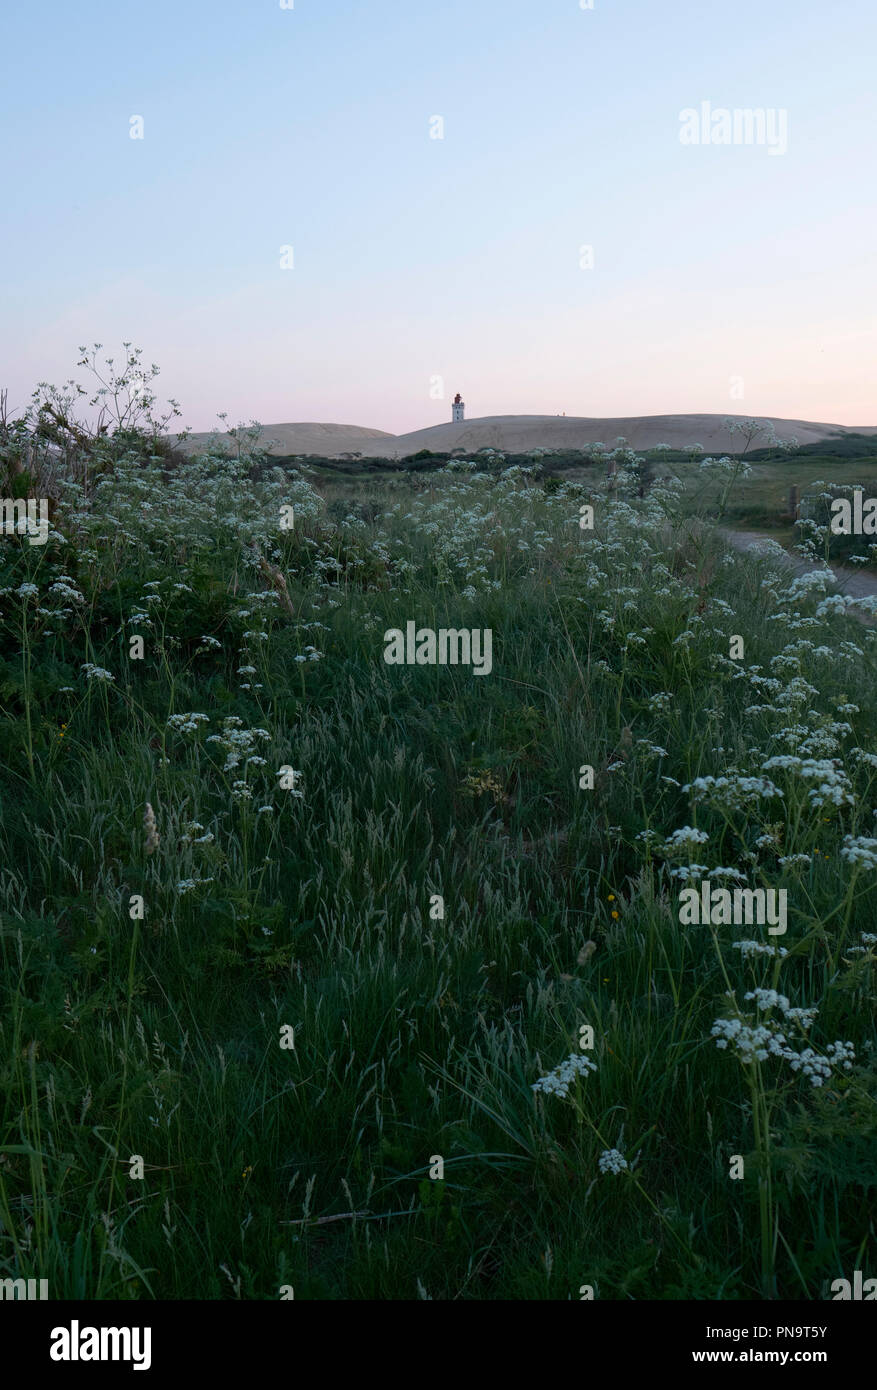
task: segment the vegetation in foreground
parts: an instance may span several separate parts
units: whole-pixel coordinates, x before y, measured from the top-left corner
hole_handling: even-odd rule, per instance
[[[599,1299],[826,1298],[831,1280],[874,1269],[877,1103],[875,1048],[875,637],[823,572],[794,579],[768,559],[729,554],[679,481],[642,483],[622,454],[614,478],[540,481],[535,467],[485,470],[472,460],[320,492],[305,476],[250,454],[170,461],[138,414],[83,440],[6,428],[7,493],[52,497],[52,531],[45,547],[16,535],[0,537],[0,990],[0,1276],[48,1278],[53,1299],[275,1299],[286,1285],[301,1299],[578,1299],[587,1285]],[[788,890],[788,930],[680,923],[680,891],[699,882]],[[493,671],[384,663],[384,631],[419,626],[492,629]],[[712,460],[698,470],[726,494],[740,463]]]

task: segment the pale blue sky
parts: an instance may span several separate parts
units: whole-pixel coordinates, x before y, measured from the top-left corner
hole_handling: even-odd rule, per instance
[[[706,410],[875,424],[875,167],[877,22],[872,0],[741,0],[738,4],[597,0],[589,12],[573,0],[297,0],[291,11],[270,0],[158,0],[148,6],[85,2],[23,5],[1,20],[6,69],[0,104],[4,142],[2,379],[19,405],[39,378],[60,381],[72,372],[80,342],[132,340],[162,367],[161,387],[182,402],[185,423],[204,430],[222,409],[234,420],[332,420],[400,431],[449,419],[452,394],[462,390],[470,417],[498,413],[632,414]],[[714,107],[783,109],[788,113],[788,148],[681,145],[679,112],[706,100]],[[579,268],[581,245],[594,246],[594,269]],[[444,140],[430,140],[430,117],[444,119]],[[144,140],[128,138],[133,115],[144,119]],[[431,378],[444,378],[445,400],[430,399]],[[294,246],[295,268],[279,267],[283,245]],[[731,377],[743,377],[743,400],[731,397]]]

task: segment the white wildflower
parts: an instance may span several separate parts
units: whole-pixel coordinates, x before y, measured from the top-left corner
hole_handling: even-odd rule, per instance
[[[568,1096],[570,1086],[576,1077],[597,1070],[596,1065],[582,1054],[572,1054],[551,1072],[532,1084],[533,1092],[557,1095],[563,1098]]]
[[[600,1173],[607,1173],[617,1174],[630,1168],[627,1161],[618,1149],[611,1149],[603,1152],[600,1156],[598,1162]]]

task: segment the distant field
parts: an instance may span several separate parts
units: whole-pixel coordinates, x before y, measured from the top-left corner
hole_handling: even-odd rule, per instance
[[[858,482],[877,486],[877,450],[870,441],[868,453],[828,453],[803,450],[787,458],[753,459],[753,474],[741,484],[736,494],[730,501],[727,516],[730,523],[760,529],[789,529],[785,520],[788,510],[790,487],[796,485],[802,498],[818,482],[842,485]]]

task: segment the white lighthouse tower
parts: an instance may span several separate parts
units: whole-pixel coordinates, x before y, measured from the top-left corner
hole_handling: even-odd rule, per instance
[[[463,422],[465,405],[461,398],[460,393],[457,393],[452,404],[452,422],[456,423]]]

